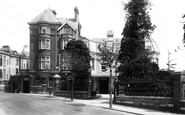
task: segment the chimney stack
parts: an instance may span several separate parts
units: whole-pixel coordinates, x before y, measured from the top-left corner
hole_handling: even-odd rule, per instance
[[[78,18],[79,12],[77,7],[74,8],[75,16],[75,20],[78,21]]]

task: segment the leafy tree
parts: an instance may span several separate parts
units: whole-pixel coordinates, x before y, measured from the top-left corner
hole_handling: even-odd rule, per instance
[[[107,41],[104,42],[98,45],[98,48],[101,53],[100,54],[101,58],[97,60],[100,62],[100,63],[108,68],[109,68],[110,72],[110,80],[109,78],[110,82],[109,81],[110,85],[109,83],[110,90],[110,100],[109,105],[111,109],[112,107],[112,91],[111,87],[112,79],[112,69],[116,67],[117,63],[117,54],[118,53],[114,52],[114,42],[111,42],[113,43],[109,46]]]
[[[123,37],[121,41],[121,45],[119,54],[118,59],[121,64],[120,65],[118,69],[119,74],[120,72],[119,80],[132,80],[140,78],[150,79],[152,79],[147,77],[151,76],[149,77],[154,77],[157,73],[158,69],[158,65],[150,61],[152,56],[151,57],[152,52],[148,51],[150,50],[145,49],[145,39],[150,39],[150,34],[154,31],[155,27],[151,22],[149,13],[147,9],[151,6],[150,2],[147,0],[131,0],[126,4],[124,5],[124,9],[126,12],[126,21],[125,26],[122,33]]]
[[[85,43],[81,40],[73,40],[69,41],[65,48],[65,50],[69,52],[71,56],[70,60],[71,70],[75,80],[74,85],[74,91],[75,89],[78,90],[83,90],[87,88],[87,81],[89,76],[91,76],[89,71],[90,67],[90,58],[91,60],[90,52],[88,48]]]

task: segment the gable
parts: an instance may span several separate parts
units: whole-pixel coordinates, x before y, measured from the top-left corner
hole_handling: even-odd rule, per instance
[[[70,23],[66,22],[65,23],[61,25],[58,29],[59,32],[63,27],[69,27],[74,31],[76,32],[76,30]]]

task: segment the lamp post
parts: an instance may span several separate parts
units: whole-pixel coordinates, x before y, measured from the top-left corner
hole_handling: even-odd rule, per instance
[[[55,93],[55,90],[56,86],[55,88],[54,83],[55,83],[57,87],[58,81],[59,83],[60,76],[57,74],[56,73],[53,77],[53,97]],[[56,80],[56,84],[55,82]]]
[[[68,76],[67,79],[69,82],[69,84],[71,80],[71,101],[73,101],[73,87],[74,75],[70,76]],[[69,87],[68,86],[68,88],[69,88]]]
[[[89,69],[89,74],[88,78],[89,76],[88,80],[89,78],[88,82],[89,86],[88,84],[88,98],[92,97],[91,96],[91,88],[92,84],[91,75],[91,69]]]

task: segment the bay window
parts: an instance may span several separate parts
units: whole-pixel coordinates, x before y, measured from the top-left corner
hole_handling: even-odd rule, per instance
[[[39,49],[45,49],[50,50],[50,39],[40,39],[39,42]]]
[[[61,58],[60,59],[60,63],[61,65],[60,66],[61,70],[69,70],[71,68],[70,65],[69,60],[70,62],[70,57],[69,56],[65,56],[64,55],[60,56]]]
[[[67,44],[69,40],[65,39],[62,39],[61,42],[61,50],[65,50],[64,49]]]
[[[40,56],[39,59],[39,69],[43,69],[48,70],[50,69],[50,56]]]

